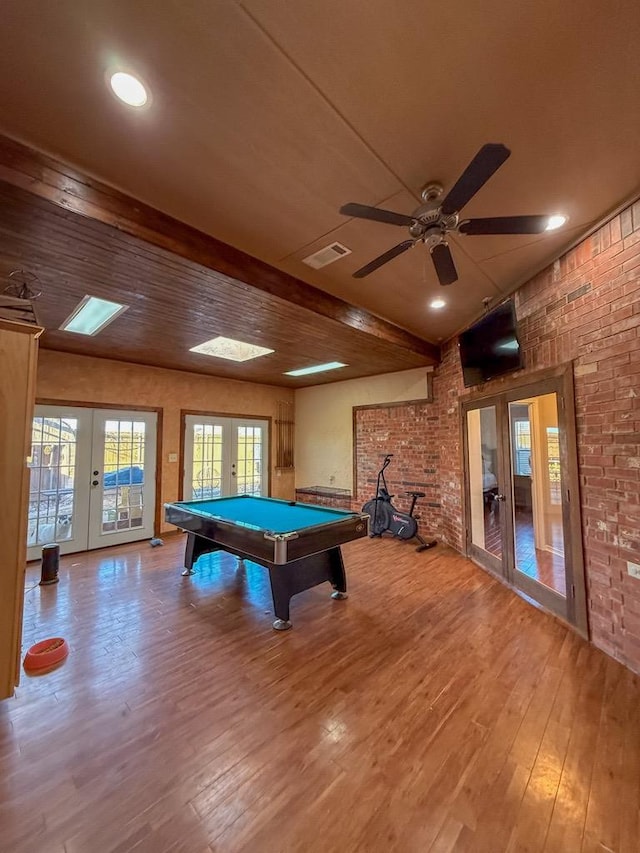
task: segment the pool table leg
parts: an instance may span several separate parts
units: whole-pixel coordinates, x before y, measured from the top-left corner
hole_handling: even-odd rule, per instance
[[[195,571],[193,567],[201,555],[215,550],[219,550],[215,544],[208,540],[191,532],[187,532],[187,541],[185,550],[184,569],[180,575],[185,576],[193,575]]]
[[[293,626],[290,620],[290,607],[291,591],[288,583],[283,574],[277,570],[270,570],[270,578],[274,611],[276,618],[273,623],[273,628],[278,631],[284,631],[289,629]]]
[[[345,600],[348,596],[346,590],[346,577],[340,546],[308,557],[297,560],[285,565],[277,565],[269,568],[271,587],[276,619],[273,623],[274,630],[282,631],[290,629],[292,625],[290,618],[290,601],[292,596],[323,582],[329,581],[333,587],[332,598]]]

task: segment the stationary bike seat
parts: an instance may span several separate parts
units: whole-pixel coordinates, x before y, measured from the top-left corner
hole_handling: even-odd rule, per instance
[[[418,498],[425,497],[426,493],[419,491],[408,491],[404,493],[406,494],[406,495]]]

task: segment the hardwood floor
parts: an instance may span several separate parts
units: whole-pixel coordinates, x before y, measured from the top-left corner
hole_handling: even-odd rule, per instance
[[[561,519],[547,519],[551,542],[553,550],[549,550],[536,548],[533,517],[531,512],[517,511],[515,517],[515,538],[516,566],[518,570],[529,576],[566,597],[566,578],[563,542],[563,532]]]
[[[72,649],[63,667],[40,677],[24,677],[15,698],[0,704],[0,850],[12,853],[285,853],[516,851],[637,853],[640,848],[640,685],[636,676],[524,601],[469,562],[442,546],[418,555],[411,545],[393,540],[362,540],[343,547],[351,595],[347,601],[331,601],[329,584],[306,591],[292,600],[293,631],[274,633],[267,571],[251,563],[242,568],[228,555],[203,557],[193,578],[181,578],[182,536],[152,550],[147,543],[63,558],[58,586],[38,587],[39,566],[29,568],[25,610],[25,648],[44,637],[63,635]]]
[[[529,511],[515,510],[515,561],[518,570],[566,597],[566,576],[563,549],[563,533],[561,521],[549,520],[549,526],[553,551],[536,548],[533,516]],[[494,504],[493,511],[486,505],[484,511],[484,548],[499,559],[502,559],[502,528],[499,522],[499,516]]]

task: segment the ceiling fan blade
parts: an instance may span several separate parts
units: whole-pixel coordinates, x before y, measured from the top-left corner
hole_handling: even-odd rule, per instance
[[[454,283],[458,278],[457,272],[449,246],[445,243],[439,243],[431,249],[431,254],[438,279],[441,285],[448,285]]]
[[[525,216],[498,217],[471,219],[461,222],[458,228],[460,233],[470,235],[513,234],[534,234],[544,232],[549,222],[549,215],[531,215]]]
[[[453,187],[442,202],[441,209],[444,214],[450,214],[460,211],[508,158],[511,152],[506,146],[496,143],[487,143],[477,153]]]
[[[382,209],[356,203],[349,203],[344,205],[340,209],[340,213],[349,216],[366,219],[399,226],[411,226],[415,221],[414,217]]]
[[[416,240],[407,240],[402,242],[376,258],[363,267],[356,271],[353,275],[354,278],[362,278],[368,275],[386,263],[404,252],[410,248],[415,244]]]

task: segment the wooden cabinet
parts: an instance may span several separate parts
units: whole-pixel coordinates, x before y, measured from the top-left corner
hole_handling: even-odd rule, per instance
[[[530,475],[514,475],[513,479],[514,493],[514,504],[516,509],[520,509],[530,511],[532,510],[532,480]]]
[[[25,577],[29,474],[26,459],[30,446],[36,375],[38,338],[43,329],[30,324],[0,318],[0,487],[3,499],[0,514],[0,700],[12,696],[20,675],[22,619]]]

